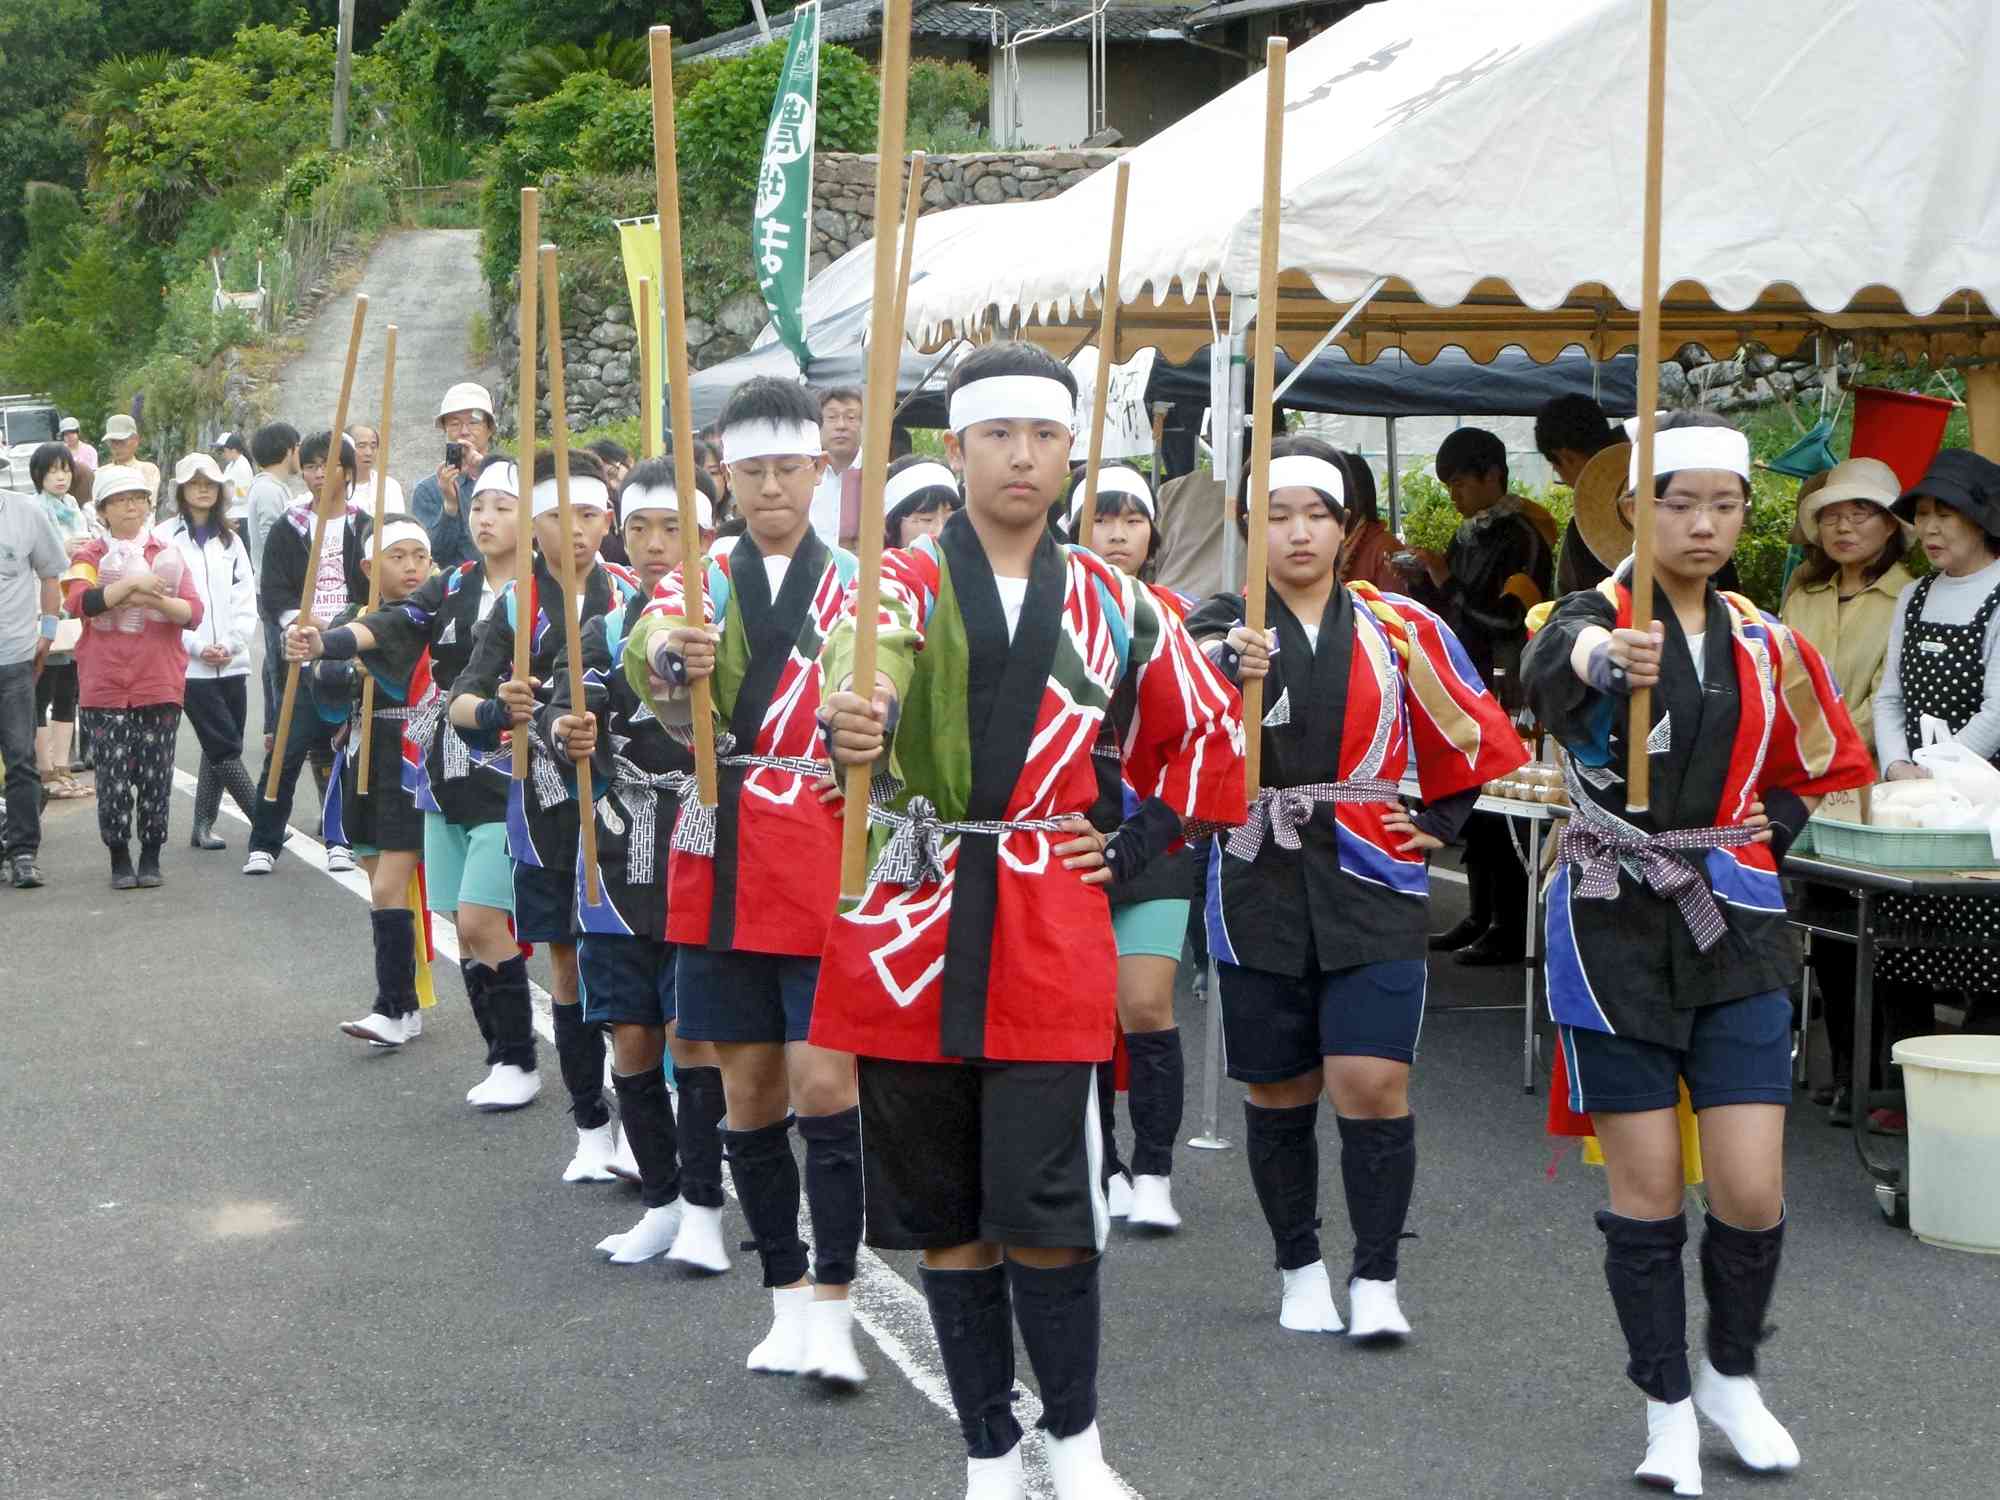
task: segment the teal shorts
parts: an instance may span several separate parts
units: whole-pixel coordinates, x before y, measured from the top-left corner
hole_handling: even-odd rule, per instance
[[[513,864],[508,852],[505,822],[492,822],[469,827],[452,823],[437,812],[424,814],[424,859],[428,909],[438,913],[455,913],[462,904],[478,905],[513,913]]]
[[[1190,903],[1188,899],[1162,899],[1140,902],[1112,909],[1112,918],[1116,950],[1118,957],[1153,956],[1180,960],[1187,940]]]

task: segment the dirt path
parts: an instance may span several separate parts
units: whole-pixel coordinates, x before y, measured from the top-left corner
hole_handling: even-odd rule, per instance
[[[273,412],[305,433],[325,429],[334,416],[356,292],[369,296],[369,305],[349,419],[374,425],[380,417],[383,351],[388,324],[398,326],[395,400],[388,469],[407,493],[419,479],[433,472],[442,458],[441,441],[433,424],[440,398],[451,383],[471,379],[491,386],[499,373],[490,361],[475,361],[470,345],[471,320],[485,302],[477,265],[479,238],[477,230],[415,230],[389,234],[375,249],[355,290],[329,300],[307,330],[305,350],[282,374]]]

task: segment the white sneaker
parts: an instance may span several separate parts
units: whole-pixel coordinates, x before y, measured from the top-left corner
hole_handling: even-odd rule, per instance
[[[249,876],[268,875],[274,871],[275,859],[272,854],[262,851],[252,851],[248,855],[240,873]]]
[[[611,1178],[638,1185],[641,1180],[641,1173],[621,1123],[616,1132],[615,1149],[606,1163],[606,1170]]]
[[[423,1031],[423,1019],[421,1007],[408,1013],[403,1017],[405,1028],[404,1041],[409,1042],[421,1036]]]
[[[1120,1500],[1127,1493],[1111,1473],[1102,1456],[1099,1429],[1094,1422],[1082,1432],[1065,1439],[1047,1438],[1045,1445],[1056,1500]]]
[[[399,1048],[408,1037],[403,1018],[385,1016],[372,1012],[355,1020],[341,1023],[340,1030],[345,1034],[383,1048]]]
[[[578,1128],[576,1152],[563,1171],[561,1180],[566,1183],[591,1182],[607,1182],[617,1180],[609,1167],[617,1145],[614,1127],[608,1122],[591,1130]]]
[[[805,1371],[820,1381],[823,1386],[836,1391],[855,1391],[865,1384],[867,1375],[854,1344],[852,1304],[847,1298],[816,1300],[808,1303]]]
[[[1671,1404],[1649,1399],[1647,1403],[1648,1442],[1644,1460],[1634,1472],[1635,1479],[1658,1488],[1670,1488],[1675,1495],[1700,1496],[1703,1492],[1699,1460],[1700,1436],[1694,1406],[1689,1398]]]
[[[1322,1259],[1304,1267],[1282,1270],[1281,1326],[1294,1331],[1338,1333],[1343,1331],[1343,1324],[1333,1300],[1328,1272]]]
[[[1759,1472],[1791,1472],[1800,1466],[1801,1456],[1795,1441],[1764,1404],[1755,1379],[1748,1376],[1723,1376],[1705,1358],[1698,1367],[1693,1386],[1693,1403],[1700,1414],[1721,1429],[1746,1467]]]
[[[487,1079],[467,1093],[467,1102],[482,1112],[508,1111],[521,1108],[532,1102],[541,1090],[540,1071],[529,1071],[512,1064],[495,1064]]]
[[[618,1237],[619,1243],[610,1253],[611,1263],[623,1265],[642,1264],[665,1252],[672,1243],[678,1230],[682,1211],[681,1203],[677,1200],[666,1205],[648,1210],[632,1230]]]
[[[771,1293],[774,1318],[769,1334],[751,1351],[745,1364],[753,1372],[781,1374],[800,1374],[805,1372],[807,1359],[808,1320],[814,1300],[814,1287],[809,1284],[799,1287],[773,1289]]]
[[[1169,1232],[1177,1230],[1181,1225],[1181,1217],[1173,1204],[1169,1177],[1141,1174],[1132,1178],[1131,1199],[1127,1217],[1129,1225]]]
[[[596,1244],[595,1249],[600,1253],[608,1255],[614,1255],[622,1244],[629,1231],[620,1231],[607,1236]]]
[[[965,1500],[1028,1500],[1022,1460],[1022,1446],[1018,1441],[1014,1448],[1001,1457],[988,1459],[968,1458]]]
[[[1348,1335],[1355,1342],[1399,1342],[1410,1335],[1412,1328],[1400,1308],[1396,1281],[1355,1278],[1349,1282],[1350,1301]]]
[[[326,867],[330,873],[345,873],[353,871],[356,867],[351,850],[346,846],[334,844],[326,847]]]
[[[729,1270],[730,1264],[722,1232],[722,1208],[684,1204],[679,1230],[667,1254],[668,1260],[708,1274],[721,1274]]]
[[[1130,1214],[1133,1200],[1133,1186],[1131,1178],[1123,1172],[1112,1175],[1105,1186],[1109,1216],[1113,1218],[1125,1218]]]

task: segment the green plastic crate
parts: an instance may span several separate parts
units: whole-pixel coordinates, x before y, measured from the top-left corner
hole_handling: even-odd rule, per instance
[[[1888,867],[1962,870],[1995,867],[1991,838],[1986,830],[1940,830],[1884,828],[1844,820],[1814,816],[1807,825],[1810,851],[1823,857]]]

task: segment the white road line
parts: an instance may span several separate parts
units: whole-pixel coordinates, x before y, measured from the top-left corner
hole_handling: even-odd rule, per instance
[[[915,1390],[953,1420],[952,1437],[957,1440],[956,1419],[925,1299],[922,1294],[865,1245],[858,1253],[855,1281],[851,1290],[856,1320]],[[325,846],[301,831],[288,829],[286,851],[362,900],[372,899],[368,879],[361,870],[337,874],[327,869]],[[1024,1440],[1022,1451],[1030,1495],[1045,1500],[1053,1494],[1043,1445],[1031,1437]],[[431,928],[438,957],[456,964],[459,956],[454,925],[445,916],[435,915]],[[1043,1412],[1035,1392],[1016,1382],[1014,1411],[1023,1428],[1031,1431]],[[531,983],[536,1029],[545,1042],[553,1043],[552,999],[542,987]],[[192,798],[198,785],[195,776],[175,768],[175,787]],[[224,797],[223,813],[247,827],[248,821],[230,798]],[[1114,1473],[1114,1478],[1127,1500],[1145,1500],[1129,1482]],[[802,1207],[800,1233],[809,1239],[810,1222]],[[725,1167],[725,1186],[735,1195]]]

